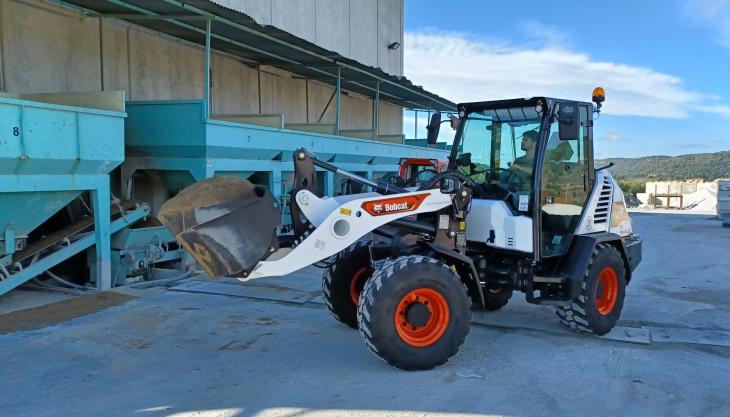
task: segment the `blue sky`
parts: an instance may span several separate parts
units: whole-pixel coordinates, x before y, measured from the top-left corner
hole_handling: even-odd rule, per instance
[[[467,1],[454,3],[425,0],[405,0],[405,75],[415,83],[456,102],[547,95],[589,101],[593,85],[604,85],[607,97],[603,113],[593,129],[597,157],[669,155],[730,150],[730,0],[666,0],[583,2],[565,0],[504,2],[496,1]],[[413,137],[413,116],[406,113],[404,131],[408,137]]]

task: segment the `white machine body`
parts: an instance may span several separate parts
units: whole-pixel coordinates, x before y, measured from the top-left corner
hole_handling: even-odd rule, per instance
[[[513,250],[528,253],[533,252],[533,224],[531,218],[523,215],[513,215],[504,201],[495,200],[473,199],[467,218],[467,241],[481,242],[491,247]]]
[[[474,199],[472,203],[471,209],[467,217],[467,241],[481,242],[491,247],[518,251],[526,253],[533,253],[533,220],[529,217],[522,215],[514,215],[504,201]],[[623,191],[607,170],[599,170],[596,175],[596,185],[590,196],[575,233],[580,235],[603,232],[610,232],[622,237],[630,236],[633,232],[632,223],[627,211]],[[568,205],[552,204],[542,208],[547,211],[559,209],[565,210]],[[581,213],[581,207],[575,206],[576,214]]]
[[[320,198],[306,190],[299,191],[295,197],[300,208],[313,227],[300,243],[293,248],[282,248],[257,265],[248,277],[243,280],[267,276],[279,276],[287,274],[337,254],[373,230],[395,220],[416,214],[437,211],[452,204],[451,196],[435,189],[391,195],[370,193]],[[481,242],[491,247],[528,253],[533,253],[533,220],[528,216],[513,213],[504,201],[494,200],[474,199],[466,219],[468,225],[466,235],[468,241]],[[611,232],[623,237],[632,234],[631,221],[626,211],[623,193],[608,172],[602,170],[597,172],[596,184],[581,218],[576,234],[587,234],[601,232]]]
[[[372,193],[320,198],[305,189],[296,193],[297,202],[304,215],[314,227],[295,248],[282,248],[272,254],[265,260],[259,262],[247,278],[241,278],[242,281],[268,276],[280,276],[288,274],[336,254],[348,247],[370,232],[390,222],[410,215],[437,211],[452,204],[451,195],[442,193],[437,189],[433,189],[392,195],[383,195]]]
[[[632,223],[627,211],[623,192],[617,183],[605,168],[596,172],[596,184],[592,192],[585,210],[580,220],[576,234],[580,235],[601,232],[608,232],[613,233],[622,237],[629,236],[633,233]]]

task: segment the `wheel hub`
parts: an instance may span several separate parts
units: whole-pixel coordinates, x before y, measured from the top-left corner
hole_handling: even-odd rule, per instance
[[[611,267],[605,267],[599,274],[596,285],[594,297],[595,299],[596,308],[601,315],[606,316],[612,312],[618,300],[619,286],[617,272]]]
[[[437,342],[444,334],[449,324],[450,310],[446,299],[439,291],[429,288],[418,288],[405,295],[396,306],[394,321],[396,332],[405,343],[414,347],[421,348],[430,346]]]
[[[357,270],[350,281],[349,289],[349,293],[352,303],[356,306],[358,305],[359,301],[360,294],[364,286],[366,279],[362,279],[367,277],[367,273],[370,269],[367,267],[362,267]]]
[[[426,304],[419,302],[415,302],[410,304],[406,307],[405,316],[408,323],[415,328],[419,328],[426,325],[431,315],[431,313]]]

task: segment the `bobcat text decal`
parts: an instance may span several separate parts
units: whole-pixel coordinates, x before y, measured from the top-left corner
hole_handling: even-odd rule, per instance
[[[400,197],[395,197],[369,201],[363,203],[362,208],[370,214],[376,216],[400,213],[412,211],[416,210],[429,194],[426,193]]]

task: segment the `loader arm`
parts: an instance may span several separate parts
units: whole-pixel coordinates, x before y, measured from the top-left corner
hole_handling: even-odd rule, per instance
[[[295,183],[292,191],[291,208],[295,236],[276,236],[280,207],[265,187],[232,178],[212,178],[201,181],[186,188],[162,206],[157,217],[191,254],[210,277],[234,276],[246,279],[285,275],[335,255],[379,227],[407,216],[438,211],[453,204],[454,195],[436,188],[415,191],[405,189],[380,181],[364,178],[317,159],[305,149],[294,151],[295,171]],[[319,197],[316,186],[315,166],[343,175],[373,189],[371,193],[333,197]]]
[[[307,190],[302,190],[297,193],[295,198],[304,215],[312,222],[314,228],[299,244],[292,248],[281,248],[256,265],[247,278],[285,275],[337,254],[374,230],[388,223],[410,215],[437,211],[452,204],[452,197],[435,188],[434,190],[418,191],[385,196],[377,194],[342,202],[336,198],[320,198]]]

